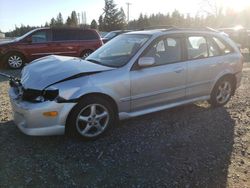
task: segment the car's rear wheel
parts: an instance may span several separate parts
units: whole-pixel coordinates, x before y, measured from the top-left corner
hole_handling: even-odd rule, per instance
[[[93,51],[91,50],[85,50],[87,51],[83,51],[81,55],[81,58],[84,59],[88,57]]]
[[[66,131],[72,135],[76,135],[86,140],[92,140],[97,138],[104,134],[114,123],[115,121],[115,115],[114,110],[108,102],[99,97],[88,97],[79,102],[76,106],[71,112],[67,121],[67,126]]]
[[[211,99],[209,101],[210,104],[215,107],[220,106],[222,106],[226,104],[230,99],[233,94],[234,90],[233,82],[231,81],[233,80],[228,77],[224,77],[226,78],[223,78],[217,82],[213,90],[211,95]]]
[[[24,64],[24,60],[25,60],[23,55],[19,53],[12,53],[8,54],[5,58],[5,60],[9,68],[13,69],[17,69],[21,68]]]

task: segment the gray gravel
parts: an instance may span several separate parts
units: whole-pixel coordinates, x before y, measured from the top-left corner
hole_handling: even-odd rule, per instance
[[[163,111],[122,122],[104,137],[96,141],[85,142],[63,136],[41,137],[32,137],[22,134],[13,123],[7,94],[8,86],[6,80],[0,80],[0,145],[1,149],[0,156],[0,187],[32,186],[41,187],[50,186],[69,187],[155,187],[250,187],[250,69],[250,63],[246,63],[244,67],[244,75],[241,86],[232,99],[225,107],[213,109],[205,102],[185,106]],[[18,71],[13,73],[17,75]]]

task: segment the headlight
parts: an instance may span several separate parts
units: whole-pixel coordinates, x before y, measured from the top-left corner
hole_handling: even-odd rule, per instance
[[[39,96],[35,98],[34,101],[37,102],[44,102],[45,100],[46,99],[42,96]]]
[[[59,90],[57,89],[52,88],[52,89],[42,91],[38,90],[29,89],[23,90],[23,92],[22,99],[27,101],[34,102],[43,102],[48,100],[51,101],[55,100],[58,96],[59,94]]]

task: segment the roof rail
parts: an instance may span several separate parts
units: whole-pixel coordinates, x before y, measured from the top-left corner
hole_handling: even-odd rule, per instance
[[[176,27],[172,25],[160,25],[158,26],[151,26],[143,28],[138,29],[137,31],[147,30],[162,29],[169,29],[167,30],[171,29],[175,29]]]
[[[214,29],[210,27],[185,27],[187,28],[183,27],[179,27],[179,29],[177,26],[176,30],[182,30],[195,31],[195,30],[204,31],[219,32],[219,31]]]
[[[163,31],[176,30],[181,30],[196,31],[196,30],[201,31],[206,31],[217,32],[221,32],[217,30],[210,27],[179,27],[171,25],[161,25],[157,26],[153,26],[142,28],[135,31],[149,30],[164,29],[166,29]]]

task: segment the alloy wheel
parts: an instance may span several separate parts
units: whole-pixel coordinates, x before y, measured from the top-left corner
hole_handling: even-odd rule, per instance
[[[218,91],[216,97],[217,102],[220,104],[222,104],[226,102],[230,99],[232,91],[232,87],[230,82],[228,81],[223,81],[225,82],[221,82],[221,83],[218,87]]]
[[[16,55],[13,55],[8,58],[8,63],[11,68],[20,68],[22,66],[23,62],[22,58],[20,56]]]
[[[106,107],[100,104],[91,104],[82,109],[78,115],[76,123],[76,127],[78,132],[83,136],[91,138],[100,135],[106,128],[109,122],[109,117],[110,119],[109,113]]]

